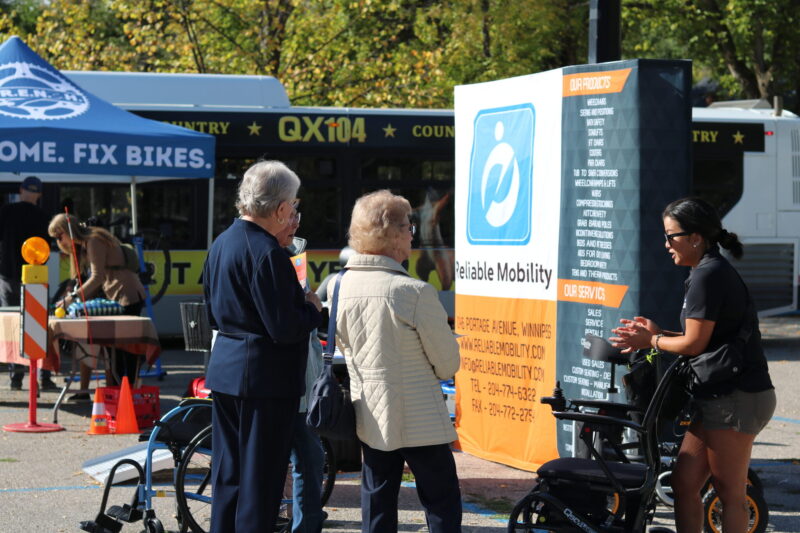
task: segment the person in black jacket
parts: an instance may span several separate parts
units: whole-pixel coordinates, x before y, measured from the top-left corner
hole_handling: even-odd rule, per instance
[[[38,205],[43,192],[43,185],[40,179],[34,176],[28,176],[21,182],[19,190],[19,201],[0,207],[0,306],[20,306],[21,275],[23,263],[21,252],[22,245],[28,238],[36,236],[48,240],[48,217]],[[10,385],[11,390],[21,390],[24,373],[24,365],[10,363],[9,367]],[[40,369],[40,390],[54,390],[58,388],[51,378],[50,370]]]
[[[692,357],[717,349],[737,337],[745,320],[752,324],[752,332],[744,348],[745,363],[742,372],[726,382],[697,388],[692,391],[696,412],[681,445],[676,466],[670,475],[675,497],[675,518],[678,533],[700,533],[703,526],[703,507],[700,497],[701,490],[710,476],[723,504],[722,530],[745,532],[749,517],[746,495],[747,470],[755,437],[768,423],[777,404],[762,346],[757,317],[746,286],[731,264],[719,252],[720,245],[737,258],[742,255],[742,246],[736,235],[722,228],[719,216],[711,205],[699,198],[685,198],[669,204],[662,214],[666,247],[676,265],[692,267],[685,284],[684,302],[680,318],[682,332],[665,331],[644,316],[621,320],[623,326],[612,330],[617,336],[610,339],[615,346],[629,350],[653,348]]]
[[[288,464],[293,426],[304,389],[309,333],[321,323],[320,302],[314,293],[304,294],[284,246],[289,244],[275,238],[299,219],[296,196],[301,180],[288,168],[277,160],[255,163],[246,172],[238,190],[237,208],[241,216],[213,242],[204,267],[203,284],[210,325],[218,332],[212,349],[206,384],[213,391],[212,444],[214,452],[212,475],[213,493],[211,533],[271,531],[276,521]]]

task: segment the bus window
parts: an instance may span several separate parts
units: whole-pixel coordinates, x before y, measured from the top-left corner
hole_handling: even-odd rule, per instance
[[[743,163],[741,154],[736,154],[736,156],[728,159],[695,159],[693,163],[693,174],[692,193],[704,199],[717,208],[720,217],[724,217],[741,199],[743,191]]]
[[[304,186],[308,180],[331,180],[336,178],[336,169],[335,160],[331,158],[310,156],[294,157],[287,156],[279,160],[283,162],[297,174]]]
[[[442,188],[436,189],[432,187],[405,188],[382,186],[380,187],[366,187],[362,190],[363,194],[384,188],[388,188],[394,193],[402,196],[409,200],[413,211],[412,218],[417,227],[412,247],[419,248],[454,248],[454,206],[452,188]]]
[[[404,158],[392,157],[368,157],[363,159],[361,169],[361,179],[395,181],[413,181],[418,180],[452,182],[454,178],[454,160],[427,160],[417,156]]]
[[[312,156],[290,156],[281,158],[272,154],[263,154],[259,159],[280,159],[300,177],[301,183],[300,197],[301,225],[297,235],[308,239],[309,247],[324,248],[337,248],[343,245],[343,235],[346,230],[342,225],[340,187],[331,185],[336,178],[336,161],[331,158]],[[245,171],[256,162],[256,159],[223,159],[217,163],[217,178],[215,182],[214,215],[214,238],[229,226],[238,213],[235,206],[240,182]]]
[[[256,162],[256,158],[218,158],[216,168],[216,176],[214,186],[213,231],[213,239],[230,226],[234,219],[239,215],[235,206],[239,183],[245,171]],[[206,247],[204,242],[202,249]]]
[[[203,180],[169,180],[140,184],[137,188],[138,221],[140,230],[145,233],[146,238],[157,237],[173,249],[205,249],[205,225],[206,213],[199,195],[205,192],[207,182]]]
[[[123,241],[129,239],[131,227],[130,214],[130,186],[126,184],[92,184],[88,185],[64,184],[59,187],[57,204],[58,212],[63,212],[65,206],[80,220],[84,222],[89,221],[106,228]]]
[[[423,248],[452,248],[454,244],[454,211],[453,194],[454,166],[453,160],[425,159],[419,156],[412,157],[368,157],[363,159],[361,167],[362,194],[382,188],[388,188],[408,199],[414,210],[413,216],[418,227],[413,246]],[[401,179],[404,186],[396,187]]]
[[[342,201],[340,181],[337,171],[337,161],[333,157],[308,155],[298,156],[287,155],[281,160],[298,175],[302,184],[299,192],[300,202],[299,210],[302,214],[301,224],[296,235],[308,239],[308,248],[327,249],[339,248],[344,245],[344,237],[347,221],[342,220]]]
[[[304,183],[300,190],[300,200],[299,210],[302,215],[300,227],[297,232],[297,236],[307,239],[309,248],[326,249],[337,249],[344,246],[344,238],[349,220],[342,219],[341,197],[339,188],[308,186]]]

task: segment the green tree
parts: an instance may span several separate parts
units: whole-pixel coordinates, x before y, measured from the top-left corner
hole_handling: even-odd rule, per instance
[[[796,67],[800,51],[800,0],[640,0],[623,4],[623,51],[626,56],[643,57],[686,57],[694,59],[696,78],[708,73],[720,82],[730,97],[771,99],[775,94],[787,94],[797,90],[800,77]]]
[[[587,2],[583,0],[523,0],[510,4],[496,0],[202,0],[23,0],[9,4],[7,27],[24,18],[22,5],[35,6],[22,26],[23,38],[58,68],[75,69],[255,74],[275,76],[283,82],[296,105],[451,107],[454,85],[530,73],[581,62],[585,59]]]

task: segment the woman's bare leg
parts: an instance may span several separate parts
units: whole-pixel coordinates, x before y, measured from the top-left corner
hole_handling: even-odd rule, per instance
[[[749,516],[749,511],[746,501],[746,493],[747,473],[755,435],[743,433],[730,429],[724,430],[706,430],[706,446],[708,454],[708,462],[711,472],[713,484],[719,496],[723,507],[722,514],[722,527],[723,533],[746,533]]]
[[[692,423],[683,440],[676,465],[672,472],[670,480],[674,494],[676,528],[678,533],[700,533],[703,526],[703,508],[700,493],[710,474],[710,468],[708,460],[705,440],[706,432],[700,422]]]
[[[91,367],[81,362],[80,365],[80,390],[84,391],[88,389],[90,381],[92,371]]]

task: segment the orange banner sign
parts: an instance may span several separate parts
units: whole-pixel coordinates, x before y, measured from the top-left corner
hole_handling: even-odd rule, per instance
[[[580,280],[558,279],[558,300],[575,302],[606,306],[606,307],[619,308],[628,289],[627,285],[616,285],[598,282]]]
[[[563,97],[598,94],[618,93],[622,91],[631,72],[631,68],[611,71],[579,73],[566,75],[563,76]]]
[[[539,402],[539,397],[549,395],[556,380],[556,302],[552,301],[488,297],[456,294],[456,331],[460,336],[461,367],[456,376],[456,423],[460,447],[470,454],[526,470],[534,470],[544,462],[557,457],[556,442],[556,422],[547,406]]]

